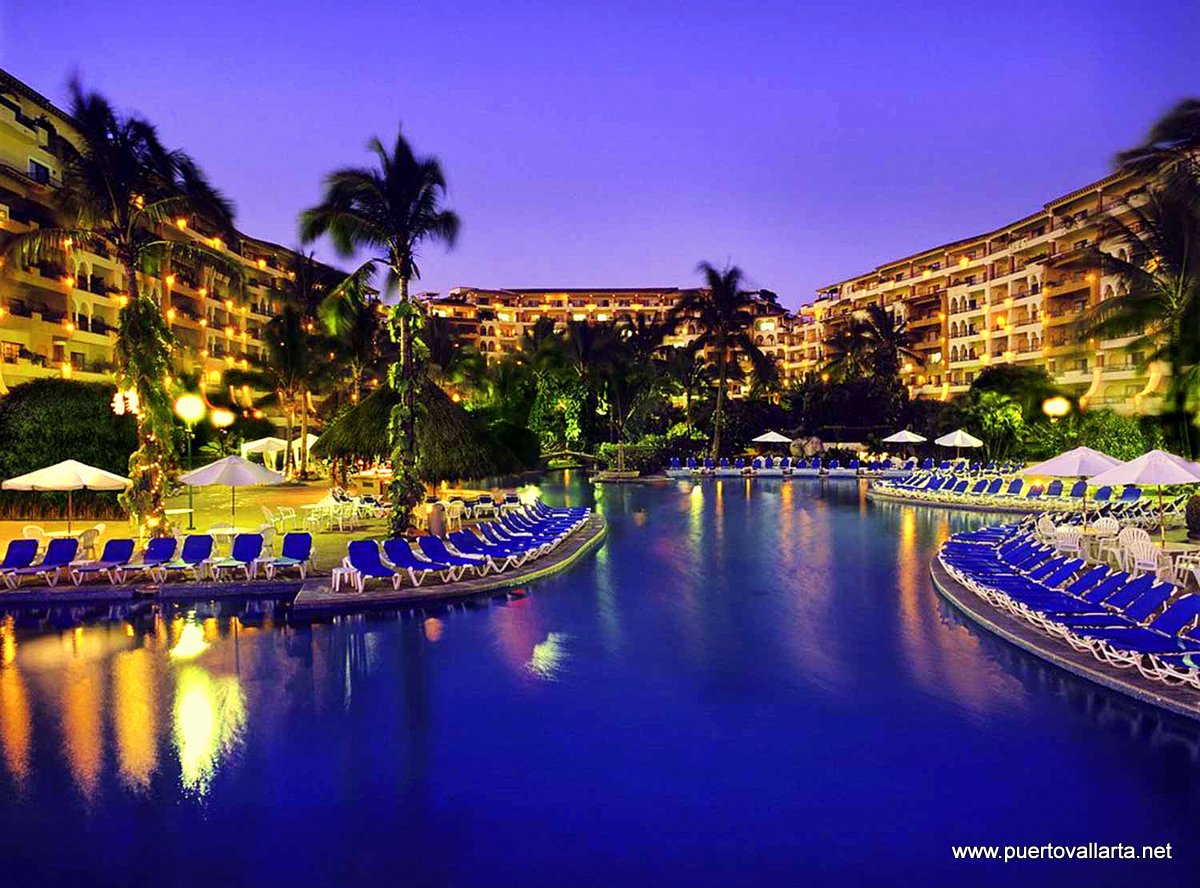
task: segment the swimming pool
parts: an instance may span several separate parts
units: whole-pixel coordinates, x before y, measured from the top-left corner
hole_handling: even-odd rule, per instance
[[[488,599],[436,612],[370,615],[299,625],[254,605],[10,613],[0,636],[0,865],[9,884],[332,885],[710,885],[795,883],[801,873],[818,885],[924,878],[930,884],[1109,884],[1136,874],[1162,885],[1181,882],[1195,855],[1188,845],[1200,807],[1200,729],[1080,681],[960,622],[932,589],[927,563],[939,541],[986,518],[868,501],[857,482],[735,480],[592,489],[570,472],[547,477],[540,487],[548,503],[595,501],[611,522],[605,546],[566,573],[534,584],[523,597]],[[1089,843],[1174,844],[1175,863],[968,863],[951,860],[951,844]]]

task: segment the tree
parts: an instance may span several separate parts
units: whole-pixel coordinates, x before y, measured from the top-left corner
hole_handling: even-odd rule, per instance
[[[689,432],[693,427],[692,404],[696,392],[712,385],[713,380],[710,365],[704,360],[703,355],[693,342],[685,346],[672,348],[665,362],[664,371],[667,377],[684,396],[684,416],[685,426]]]
[[[670,320],[676,322],[682,318],[694,318],[701,332],[694,342],[699,349],[710,348],[715,352],[717,367],[717,392],[713,418],[712,458],[716,459],[720,454],[721,429],[731,359],[736,360],[739,355],[747,358],[756,369],[762,367],[764,376],[770,374],[766,367],[771,361],[754,343],[750,333],[754,319],[749,309],[754,299],[753,294],[742,289],[743,272],[733,265],[720,270],[704,261],[697,268],[706,280],[706,287],[686,292],[671,313]]]
[[[448,319],[437,316],[428,316],[419,333],[428,353],[428,364],[431,376],[441,388],[454,387],[463,387],[473,390],[479,386],[486,369],[483,357],[478,351],[455,336]]]
[[[1004,460],[1023,442],[1026,431],[1021,405],[1006,395],[993,391],[971,392],[955,405],[958,414],[957,425],[971,428],[984,443],[984,458],[994,460]]]
[[[835,339],[836,353],[831,362],[831,369],[837,371],[843,379],[870,373],[884,380],[898,380],[903,359],[923,363],[923,356],[912,347],[913,341],[905,320],[899,315],[878,304],[869,304],[862,317],[854,317]]]
[[[1042,404],[1049,398],[1063,394],[1045,368],[1010,364],[1000,364],[987,367],[972,381],[970,388],[972,392],[992,391],[1006,396],[1020,404],[1027,422],[1033,422],[1043,418]]]
[[[1107,216],[1102,239],[1122,241],[1128,251],[1128,259],[1093,249],[1075,263],[1094,268],[1098,264],[1109,273],[1118,275],[1123,284],[1122,292],[1097,304],[1081,319],[1082,335],[1099,338],[1136,337],[1126,348],[1145,352],[1149,361],[1162,361],[1170,368],[1169,413],[1177,428],[1180,448],[1189,456],[1193,451],[1187,410],[1190,393],[1198,386],[1197,362],[1200,358],[1200,183],[1189,166],[1176,165],[1165,171],[1161,182],[1145,191],[1145,202],[1127,207],[1127,216]]]
[[[142,276],[169,266],[174,258],[218,269],[236,279],[239,268],[211,249],[165,236],[181,220],[196,215],[231,242],[235,239],[232,205],[210,183],[190,155],[164,147],[153,125],[140,117],[117,114],[107,99],[72,81],[70,111],[79,139],[59,142],[63,166],[62,185],[56,195],[63,225],[38,229],[15,237],[6,251],[24,264],[67,256],[75,249],[114,256],[123,270],[125,286],[115,349],[118,388],[136,392],[138,447],[130,457],[128,469],[133,483],[124,501],[146,532],[162,533],[167,529],[163,501],[164,480],[175,469],[172,398],[167,380],[172,374],[172,351],[175,341],[164,314]]]
[[[1153,125],[1146,138],[1141,144],[1119,153],[1115,159],[1116,165],[1145,173],[1154,171],[1166,163],[1181,161],[1190,166],[1195,163],[1191,153],[1200,143],[1200,99],[1190,98],[1179,102]]]
[[[374,379],[374,370],[382,358],[383,326],[383,304],[379,301],[376,291],[368,285],[368,269],[360,268],[333,287],[317,309],[318,316],[331,340],[331,357],[344,369],[343,377],[347,399],[352,404],[360,403],[363,387]]]
[[[425,380],[424,347],[418,348],[415,336],[424,314],[410,298],[409,283],[420,276],[417,254],[426,241],[454,245],[460,228],[459,216],[444,207],[446,183],[440,162],[435,157],[418,157],[400,131],[390,151],[375,137],[367,145],[374,156],[374,166],[338,169],[327,177],[322,202],[301,214],[301,236],[306,243],[328,234],[338,254],[348,258],[361,249],[376,252],[361,268],[368,276],[378,264],[386,268],[383,291],[399,291],[399,300],[389,313],[389,332],[400,353],[389,372],[389,384],[400,396],[392,411],[392,459],[394,478],[389,494],[393,532],[399,534],[407,527],[412,509],[422,500],[424,489],[420,481],[416,429],[419,420],[417,395]]]

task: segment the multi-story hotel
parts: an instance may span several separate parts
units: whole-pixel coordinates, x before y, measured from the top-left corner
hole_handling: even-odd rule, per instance
[[[1146,182],[1126,172],[1119,172],[1044,204],[1042,210],[991,231],[890,261],[867,273],[823,288],[813,306],[815,339],[821,344],[805,370],[815,369],[830,358],[838,331],[871,302],[891,308],[905,318],[924,360],[905,364],[903,376],[913,395],[946,399],[965,390],[984,368],[1001,363],[1044,367],[1057,382],[1077,394],[1084,404],[1129,413],[1156,412],[1164,389],[1163,368],[1146,362],[1144,354],[1126,348],[1135,337],[1100,341],[1082,338],[1076,323],[1084,311],[1119,292],[1124,283],[1101,268],[1079,264],[1092,248],[1127,258],[1127,245],[1105,237],[1105,216],[1121,216],[1143,199],[1139,193]]]
[[[449,319],[452,331],[463,341],[477,348],[491,364],[518,349],[522,338],[540,319],[551,318],[560,329],[570,322],[627,323],[641,317],[649,322],[663,323],[686,291],[671,286],[621,289],[502,289],[454,288],[445,298],[432,293],[423,298],[429,313]],[[811,352],[815,360],[817,346],[811,308],[794,313],[767,299],[755,299],[750,307],[754,317],[754,339],[761,349],[776,360],[783,379],[792,379],[802,372],[804,358]],[[699,336],[696,323],[683,318],[663,341],[666,346],[683,346]]]
[[[17,383],[46,375],[97,381],[112,379],[115,333],[126,287],[122,267],[113,258],[72,246],[59,259],[18,268],[8,263],[0,271],[0,393]],[[242,235],[236,244],[224,243],[201,219],[180,217],[164,235],[203,243],[244,267],[243,280],[235,285],[225,276],[200,273],[181,260],[144,283],[159,300],[179,342],[180,369],[198,374],[210,390],[222,385],[222,371],[234,367],[245,368],[263,356],[262,329],[278,308],[279,292],[295,254],[279,246]],[[0,245],[11,235],[54,224],[55,191],[62,182],[58,145],[76,138],[70,116],[16,78],[0,70]],[[247,400],[247,391],[230,392],[236,402]]]
[[[823,372],[835,354],[839,332],[871,302],[900,313],[913,337],[921,360],[905,362],[902,376],[912,396],[946,399],[963,392],[984,368],[998,363],[1044,367],[1057,382],[1080,397],[1083,404],[1128,413],[1156,412],[1164,389],[1164,369],[1128,347],[1135,337],[1097,341],[1081,337],[1076,323],[1084,311],[1120,291],[1124,283],[1103,268],[1081,265],[1080,261],[1095,245],[1113,255],[1126,255],[1127,245],[1104,239],[1104,217],[1128,213],[1146,182],[1126,172],[1119,172],[1051,201],[1032,214],[991,231],[887,262],[868,273],[821,288],[814,303],[792,313],[767,300],[755,303],[755,341],[777,360],[784,381]],[[521,337],[539,318],[550,317],[560,326],[569,321],[628,322],[639,315],[662,322],[684,293],[676,287],[560,290],[458,288],[445,297],[426,298],[430,312],[449,318],[455,331],[492,361],[517,349]],[[696,336],[695,324],[682,320],[666,344],[683,345]]]

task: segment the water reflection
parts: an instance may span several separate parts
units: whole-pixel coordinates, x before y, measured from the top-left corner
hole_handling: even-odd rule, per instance
[[[199,665],[189,664],[179,668],[176,678],[175,701],[173,711],[173,740],[178,753],[183,788],[201,798],[210,790],[213,777],[223,758],[227,756],[240,744],[247,719],[246,702],[237,677],[232,675],[216,677]]]
[[[437,837],[470,837],[433,848],[439,860],[465,860],[498,822],[532,823],[537,842],[517,849],[527,855],[555,844],[538,805],[579,818],[578,794],[602,798],[621,819],[644,807],[648,786],[659,804],[694,798],[672,811],[686,829],[717,836],[741,823],[768,830],[755,811],[766,810],[789,831],[763,841],[784,844],[797,833],[794,787],[832,823],[875,805],[896,825],[905,822],[890,793],[908,800],[942,744],[991,766],[988,755],[1036,756],[1066,748],[1063,767],[1080,766],[1075,788],[1086,788],[1111,760],[1135,769],[1141,756],[1169,755],[1184,789],[1200,770],[1200,730],[1064,674],[968,626],[940,604],[928,579],[928,558],[937,541],[980,520],[909,506],[865,503],[858,485],[731,479],[604,491],[611,532],[602,549],[566,574],[466,607],[294,623],[280,609],[241,603],[31,612],[0,619],[0,829],[21,831],[28,814],[73,809],[94,828],[69,830],[76,849],[94,859],[125,842],[138,817],[171,863],[193,859],[200,840],[236,850],[243,869],[265,845],[244,841],[261,817],[263,842],[294,833],[298,817],[314,829],[292,852],[345,864],[321,837],[377,826],[398,851],[422,850],[405,828],[417,821]],[[965,767],[953,776],[972,800],[991,790]],[[21,838],[42,854],[55,837],[26,827]],[[457,870],[424,881],[454,883]]]

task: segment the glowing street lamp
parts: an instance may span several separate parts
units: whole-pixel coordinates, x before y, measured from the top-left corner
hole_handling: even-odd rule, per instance
[[[1072,410],[1070,401],[1064,397],[1060,395],[1047,398],[1042,405],[1043,412],[1052,422],[1056,421],[1069,413]]]
[[[183,394],[174,402],[174,409],[177,416],[184,421],[187,429],[187,458],[189,471],[193,469],[193,455],[192,450],[195,424],[199,422],[204,417],[207,408],[204,402],[199,396],[192,394]],[[188,485],[189,530],[194,529],[194,514],[193,487]]]

